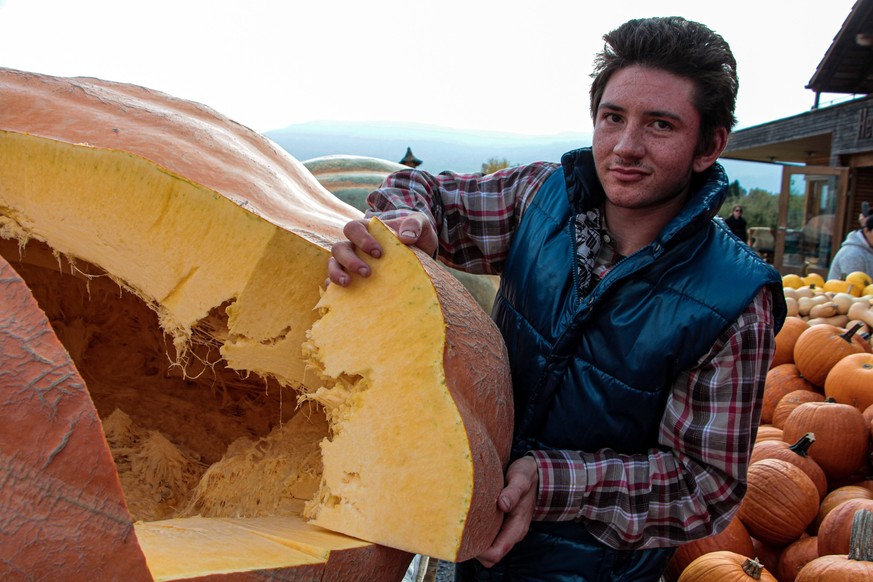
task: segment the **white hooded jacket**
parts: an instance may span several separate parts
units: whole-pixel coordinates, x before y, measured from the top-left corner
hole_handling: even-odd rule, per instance
[[[859,229],[849,233],[833,260],[828,275],[828,279],[840,279],[853,272],[862,271],[873,277],[873,249],[865,237],[863,231]]]

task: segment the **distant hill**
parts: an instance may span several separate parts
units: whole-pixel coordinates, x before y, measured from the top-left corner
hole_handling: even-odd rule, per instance
[[[553,136],[527,136],[508,133],[463,131],[433,126],[412,124],[311,122],[287,127],[283,129],[266,132],[267,136],[301,161],[325,155],[340,154],[369,156],[397,162],[404,157],[408,146],[423,163],[419,168],[434,172],[448,169],[460,172],[480,172],[482,163],[491,158],[507,159],[513,166],[539,160],[558,161],[564,152],[591,144],[591,134],[561,134]]]
[[[327,155],[341,154],[367,156],[398,162],[405,154],[408,146],[423,163],[419,168],[432,172],[451,170],[459,172],[479,172],[484,162],[492,158],[505,159],[513,166],[540,160],[559,161],[562,153],[591,144],[591,133],[567,133],[545,136],[532,136],[495,132],[475,132],[421,124],[405,124],[385,122],[308,122],[264,133],[297,159],[303,161]],[[778,193],[780,185],[781,167],[764,164],[722,160],[732,180],[738,180],[745,189],[758,188]]]

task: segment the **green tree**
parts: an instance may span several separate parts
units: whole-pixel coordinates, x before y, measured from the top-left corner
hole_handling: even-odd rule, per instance
[[[482,174],[489,174],[510,167],[510,163],[508,159],[504,158],[498,160],[498,158],[492,157],[482,164]]]
[[[734,181],[730,183],[728,189],[727,200],[733,202],[725,202],[730,204],[732,206],[740,201],[740,199],[746,195],[746,191],[740,184],[738,180],[734,180]]]
[[[773,229],[777,228],[779,199],[779,195],[759,188],[753,188],[743,200],[744,214],[749,226],[761,226]]]

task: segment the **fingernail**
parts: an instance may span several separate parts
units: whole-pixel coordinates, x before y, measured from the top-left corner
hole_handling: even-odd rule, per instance
[[[348,285],[349,280],[347,276],[343,275],[344,276],[340,276],[339,280],[339,284],[342,286],[344,286]]]
[[[417,236],[415,232],[407,230],[401,232],[401,236],[409,238],[414,238]]]
[[[357,271],[360,275],[365,277],[369,275],[369,269],[366,267],[362,267],[357,270]]]
[[[380,258],[381,256],[381,250],[379,249],[373,249],[370,253],[372,257],[376,258]]]

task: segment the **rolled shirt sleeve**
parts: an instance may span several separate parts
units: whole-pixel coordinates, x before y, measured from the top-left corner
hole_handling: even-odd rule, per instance
[[[419,170],[403,170],[388,176],[380,188],[369,195],[367,216],[376,216],[384,220],[403,217],[413,212],[423,212],[435,227],[440,242],[438,256],[442,262],[454,268],[471,273],[499,274],[502,270],[513,234],[523,213],[544,181],[558,168],[557,163],[537,162],[528,165],[505,169],[491,174],[464,174],[448,171],[435,175]]]

